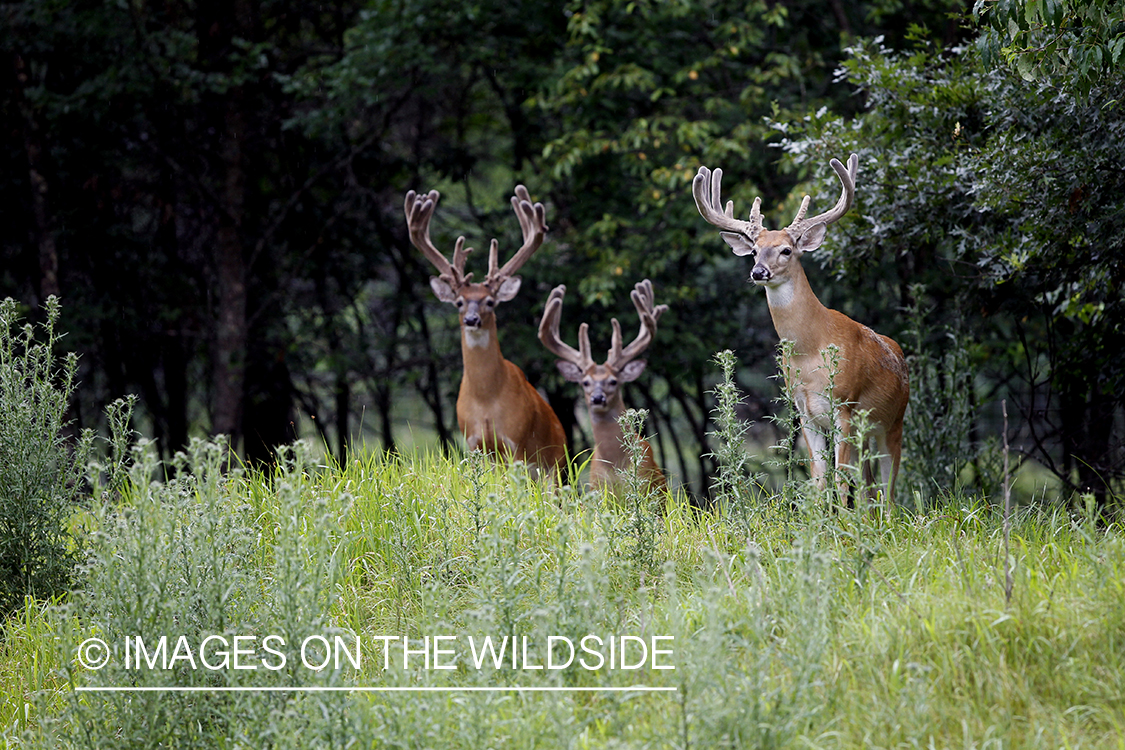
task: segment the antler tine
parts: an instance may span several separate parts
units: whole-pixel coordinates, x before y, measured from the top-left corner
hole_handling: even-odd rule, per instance
[[[541,245],[548,230],[545,220],[545,209],[542,203],[532,203],[526,187],[521,184],[516,186],[511,202],[520,224],[523,237],[523,246],[497,271],[493,272],[491,267],[485,283],[496,285],[516,273]]]
[[[760,199],[755,200],[749,221],[735,219],[733,213],[733,202],[728,201],[724,209],[721,199],[722,168],[717,168],[713,171],[702,165],[693,180],[692,190],[698,210],[705,220],[722,230],[733,231],[745,236],[751,240],[755,239],[762,228],[760,213]]]
[[[834,158],[830,160],[830,165],[836,172],[840,180],[842,187],[841,195],[834,207],[828,211],[810,218],[805,218],[804,213],[810,200],[809,196],[805,196],[800,211],[786,231],[795,238],[801,235],[807,227],[818,223],[831,224],[838,220],[848,212],[854,202],[855,192],[855,184],[858,173],[858,155],[853,153],[849,156],[847,168],[838,160]]]
[[[539,338],[546,348],[561,359],[571,362],[584,371],[593,363],[590,353],[587,323],[583,323],[580,328],[579,337],[580,350],[576,350],[562,341],[559,332],[562,306],[566,290],[565,285],[560,285],[551,290],[539,328]]]
[[[453,256],[452,267],[461,281],[461,283],[468,283],[472,276],[472,273],[464,274],[464,269],[468,254],[472,252],[473,248],[469,247],[465,249],[464,244],[465,240],[464,236],[459,236],[456,242]]]
[[[591,353],[592,351],[589,338],[589,326],[587,322],[582,322],[579,328],[579,351],[583,364],[579,365],[584,369],[595,363]]]
[[[462,285],[465,280],[462,274],[464,262],[464,255],[460,253],[463,238],[459,238],[454,257],[455,261],[452,265],[440,251],[436,249],[430,237],[430,222],[441,194],[434,190],[423,196],[410,189],[405,196],[404,210],[411,242],[435,267],[440,277],[448,283],[455,287]],[[460,264],[456,263],[460,254]]]
[[[630,295],[641,320],[641,328],[635,340],[626,347],[622,347],[622,339],[620,325],[616,319],[612,319],[613,333],[610,354],[607,365],[618,368],[640,355],[650,344],[655,334],[658,320],[669,307],[665,305],[654,305],[654,295],[652,283],[648,278],[636,284]]]
[[[805,195],[799,208],[791,224],[792,225],[800,225],[804,220],[811,198],[809,195]]]
[[[488,271],[486,275],[486,280],[494,278],[498,272],[498,242],[494,237],[490,244],[488,264]]]

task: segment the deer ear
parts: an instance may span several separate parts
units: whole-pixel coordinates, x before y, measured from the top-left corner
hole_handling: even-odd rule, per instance
[[[521,278],[516,276],[505,279],[501,284],[495,295],[497,302],[505,302],[511,300],[517,295],[521,285]]]
[[[559,371],[568,382],[580,382],[583,377],[583,372],[579,367],[570,361],[563,360],[559,360],[555,363]]]
[[[796,244],[796,249],[799,254],[817,249],[822,243],[826,234],[827,225],[823,222],[817,222],[811,226],[801,235]]]
[[[618,374],[619,379],[623,382],[631,382],[637,379],[643,372],[647,364],[646,360],[634,360],[627,363]]]
[[[755,251],[755,248],[745,237],[740,234],[728,232],[720,232],[720,236],[732,249],[735,255],[740,256],[752,255]]]
[[[452,288],[447,282],[438,277],[430,277],[430,286],[435,295],[440,301],[448,303],[454,303],[457,297]]]

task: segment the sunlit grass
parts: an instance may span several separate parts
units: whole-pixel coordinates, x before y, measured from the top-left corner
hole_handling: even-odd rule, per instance
[[[285,699],[284,731],[413,747],[1123,747],[1125,734],[1125,545],[1120,527],[1059,510],[1024,507],[1014,519],[1010,541],[1011,599],[1006,596],[1002,519],[993,505],[951,496],[927,514],[823,511],[815,501],[798,510],[779,503],[751,509],[736,522],[673,497],[659,517],[654,539],[638,537],[623,505],[579,487],[557,487],[531,479],[522,468],[436,454],[409,456],[356,455],[343,466],[304,467],[299,474],[246,472],[215,488],[245,526],[254,549],[241,551],[240,575],[262,591],[278,584],[280,558],[304,549],[285,542],[299,507],[321,507],[307,523],[330,523],[315,553],[338,560],[324,621],[362,636],[501,635],[665,634],[674,636],[674,670],[632,672],[475,669],[461,661],[453,671],[384,669],[376,658],[342,679],[353,685],[518,685],[621,686],[638,683],[677,687],[672,694],[359,694],[322,703]],[[10,738],[29,728],[28,743],[49,746],[70,715],[53,636],[63,612],[32,602],[6,623],[0,650],[0,716]],[[261,737],[275,714],[232,702],[246,737]],[[101,615],[82,611],[64,627],[90,627]],[[178,697],[159,703],[175,722]],[[327,560],[300,560],[307,576]],[[155,610],[173,605],[154,598],[147,605]],[[233,731],[221,723],[201,733]]]

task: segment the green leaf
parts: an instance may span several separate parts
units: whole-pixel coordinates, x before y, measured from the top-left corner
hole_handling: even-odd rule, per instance
[[[1023,79],[1030,82],[1036,80],[1036,66],[1035,62],[1031,57],[1029,53],[1021,53],[1016,56],[1015,61],[1017,71]]]
[[[1046,0],[1047,18],[1050,25],[1057,28],[1061,26],[1064,18],[1063,7],[1061,0]]]
[[[1111,64],[1115,66],[1119,65],[1122,53],[1125,48],[1125,37],[1120,37],[1110,42],[1109,47],[1111,54]]]

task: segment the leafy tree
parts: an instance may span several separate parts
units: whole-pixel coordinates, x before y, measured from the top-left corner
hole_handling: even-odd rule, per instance
[[[1125,121],[1121,107],[1099,107],[1092,103],[1122,85],[1120,75],[1110,76],[1089,100],[986,67],[971,49],[948,51],[925,42],[911,53],[896,53],[869,42],[857,45],[845,65],[847,78],[866,97],[867,110],[851,122],[825,113],[782,125],[786,161],[794,168],[812,169],[833,154],[858,151],[861,161],[857,217],[836,227],[824,249],[824,260],[850,281],[862,280],[876,264],[893,265],[899,278],[898,298],[905,304],[922,304],[976,342],[971,348],[990,401],[1006,394],[1022,411],[1021,444],[1072,488],[1093,491],[1104,503],[1125,471],[1120,461],[1122,393],[1125,366],[1122,247],[1125,216],[1125,174],[1120,169]],[[939,353],[947,339],[935,328],[928,346]],[[924,283],[926,300],[914,300],[907,284]],[[819,188],[826,194],[833,188],[826,176]],[[913,409],[935,406],[915,401]]]
[[[457,235],[464,234],[478,248],[492,236],[501,238],[502,253],[519,246],[519,230],[507,201],[516,182],[526,182],[539,200],[534,158],[542,148],[541,123],[522,103],[549,73],[561,42],[564,18],[554,8],[532,3],[438,3],[403,0],[371,5],[347,33],[342,54],[313,60],[286,80],[299,104],[286,126],[314,140],[340,163],[337,202],[348,206],[348,243],[331,243],[320,261],[328,294],[317,337],[336,351],[328,360],[338,364],[341,382],[357,374],[373,403],[384,447],[394,448],[394,415],[409,413],[411,396],[420,396],[444,445],[452,442],[450,422],[461,363],[455,315],[432,296],[427,280],[434,270],[408,241],[401,207],[405,191],[439,189],[444,194],[432,228],[436,245],[449,252]],[[523,367],[533,384],[540,380],[542,353],[535,336],[534,307],[547,292],[528,280],[538,278],[539,257],[525,268],[523,292],[502,310],[501,334],[505,353]],[[355,268],[371,281],[355,289]],[[339,402],[328,409],[346,415],[348,406]],[[470,268],[485,261],[474,255]],[[317,358],[327,354],[319,343]]]
[[[766,117],[830,107],[833,112],[851,113],[854,103],[832,77],[849,37],[882,28],[901,38],[906,28],[893,28],[907,13],[878,28],[873,20],[884,10],[879,4],[824,7],[817,3],[674,3],[600,1],[570,5],[566,66],[554,85],[537,98],[534,104],[555,118],[554,137],[544,151],[555,199],[566,219],[560,238],[565,263],[561,278],[579,290],[576,319],[595,321],[620,312],[629,286],[645,276],[653,279],[659,300],[672,306],[649,353],[650,373],[667,375],[652,388],[638,384],[660,440],[675,433],[672,420],[689,425],[691,448],[706,446],[709,414],[706,394],[715,375],[710,359],[715,349],[732,347],[754,377],[741,387],[756,392],[755,402],[768,405],[774,389],[764,378],[772,373],[776,340],[763,296],[746,286],[744,262],[732,256],[700,217],[690,197],[690,184],[700,164],[726,171],[725,196],[747,209],[756,195],[776,217],[797,208],[790,192],[796,176],[778,172],[769,142],[778,140]],[[915,18],[942,28],[949,5],[912,5]],[[702,448],[697,471],[704,478],[714,470]],[[655,397],[666,388],[667,399]]]
[[[985,27],[977,43],[987,65],[1001,60],[1028,81],[1054,82],[1086,96],[1094,86],[1120,74],[1125,67],[1125,5],[1121,0],[1092,2],[1084,0],[978,0],[974,7],[973,17]]]
[[[293,392],[285,315],[294,277],[306,271],[305,253],[323,218],[312,190],[324,170],[307,141],[281,128],[292,105],[279,78],[305,63],[312,52],[338,45],[355,7],[324,9],[314,3],[172,2],[148,4],[34,3],[12,6],[2,44],[18,75],[2,103],[5,122],[23,137],[24,151],[8,150],[4,203],[9,284],[34,297],[58,290],[68,301],[66,327],[77,332],[70,344],[92,354],[83,379],[94,402],[139,389],[154,433],[166,454],[186,444],[191,423],[243,438],[250,458],[268,457],[270,447],[292,438]],[[28,263],[30,247],[38,247],[38,269]]]

